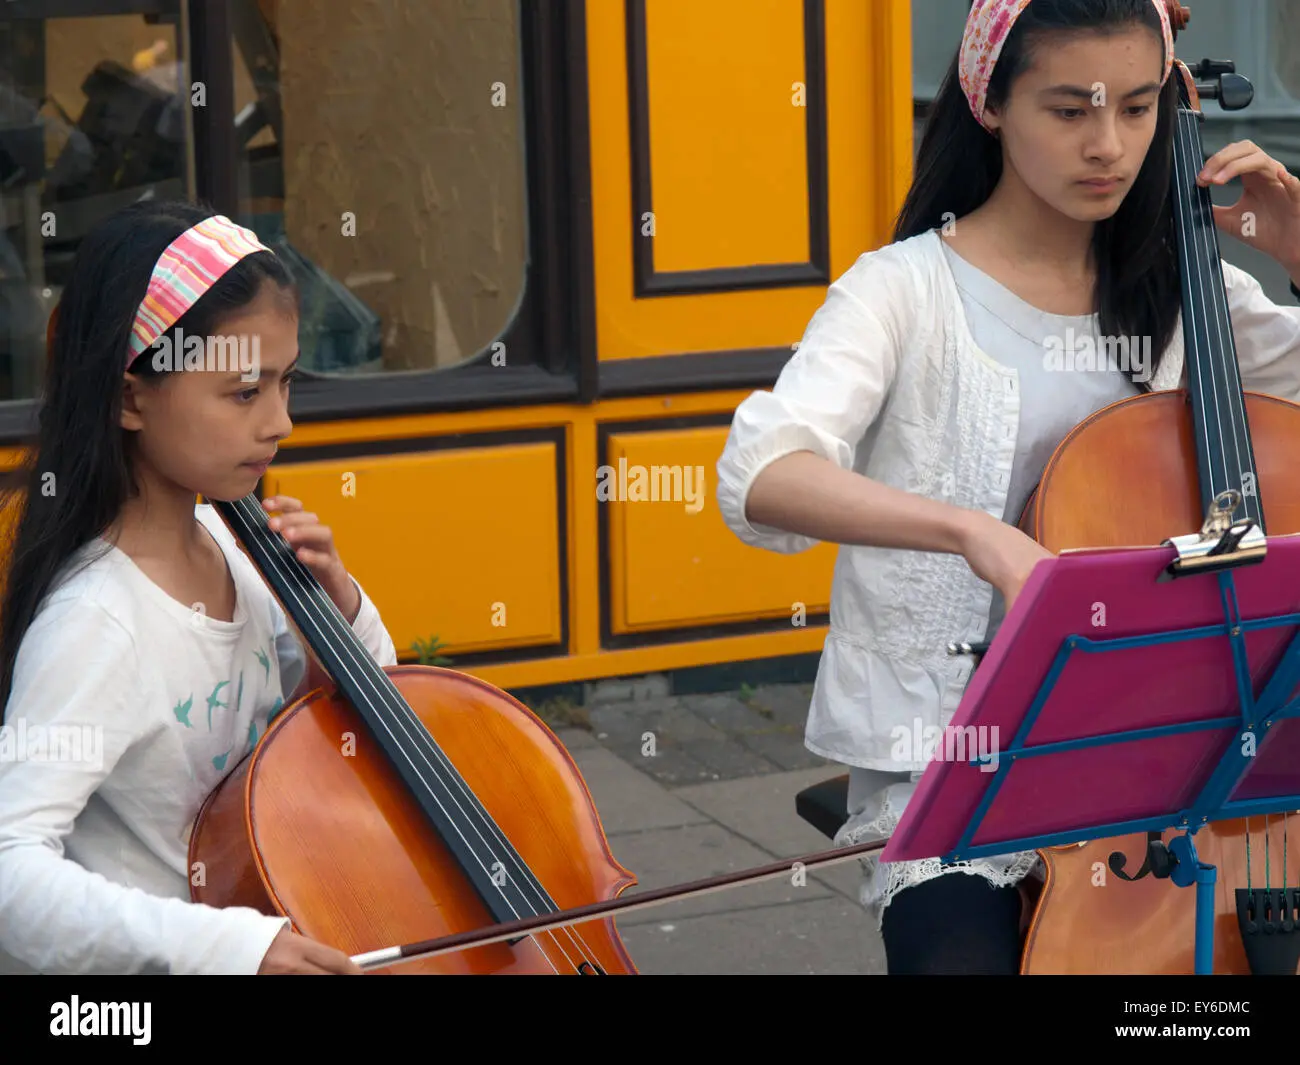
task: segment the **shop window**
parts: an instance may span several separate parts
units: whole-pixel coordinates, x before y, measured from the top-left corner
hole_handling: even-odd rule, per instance
[[[176,3],[9,2],[0,11],[0,402],[30,400],[39,394],[44,369],[46,328],[51,310],[59,299],[79,242],[104,216],[146,195],[168,198],[186,197],[191,189],[184,102],[177,92],[180,44]],[[59,17],[40,17],[53,9]]]
[[[448,369],[484,355],[506,331],[524,296],[529,249],[521,32],[517,0],[475,0],[474,4],[400,0],[334,0],[312,3],[284,0],[231,0],[237,143],[238,218],[286,255],[303,288],[302,367],[313,374],[390,374]]]

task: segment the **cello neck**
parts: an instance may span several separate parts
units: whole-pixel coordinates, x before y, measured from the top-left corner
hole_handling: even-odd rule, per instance
[[[1174,63],[1181,101],[1176,111],[1173,148],[1171,198],[1181,280],[1183,338],[1203,515],[1208,514],[1217,496],[1230,489],[1240,494],[1241,506],[1231,519],[1251,518],[1264,533],[1263,510],[1223,272],[1210,188],[1197,186],[1197,175],[1203,168],[1205,156],[1200,130],[1202,115],[1191,74],[1181,62]]]
[[[252,494],[238,501],[210,501],[244,548],[339,690],[342,697],[362,718],[374,743],[380,748],[457,861],[494,918],[499,924],[551,912],[558,908],[441,749],[384,670],[378,664],[310,570],[296,556],[286,541],[269,528],[266,511]]]
[[[244,548],[310,646],[328,675],[335,681],[348,701],[367,719],[367,724],[378,724],[396,708],[386,696],[391,683],[309,569],[295,555],[288,545],[270,530],[264,509],[252,495],[238,501],[210,501]]]

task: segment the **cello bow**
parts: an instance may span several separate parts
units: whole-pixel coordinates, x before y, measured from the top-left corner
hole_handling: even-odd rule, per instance
[[[822,851],[734,873],[724,874],[664,888],[650,890],[628,898],[592,904],[548,915],[519,920],[482,929],[381,949],[352,956],[351,960],[364,970],[381,968],[495,943],[512,941],[526,935],[535,934],[602,917],[634,911],[746,884],[792,875],[795,882],[808,870],[831,866],[883,848],[890,842],[887,837],[876,841]]]

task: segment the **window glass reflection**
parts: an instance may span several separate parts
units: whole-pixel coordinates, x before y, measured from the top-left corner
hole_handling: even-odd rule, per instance
[[[422,0],[332,0],[328,3],[239,0],[231,6],[236,102],[241,150],[238,168],[241,221],[287,257],[303,288],[302,368],[316,373],[383,373],[445,369],[490,352],[522,301],[527,254],[527,207],[519,13],[516,0],[433,3]]]
[[[175,16],[107,15],[81,18],[19,19],[0,21],[0,401],[29,400],[38,396],[44,367],[46,324],[61,292],[78,245],[88,231],[107,214],[146,195],[182,197],[188,194],[184,98],[178,94],[180,53]]]

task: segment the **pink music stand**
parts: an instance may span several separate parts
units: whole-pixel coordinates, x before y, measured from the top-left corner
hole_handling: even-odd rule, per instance
[[[1197,884],[1196,973],[1211,972],[1215,869],[1198,861],[1191,836],[1208,821],[1300,809],[1300,535],[1268,538],[1264,557],[1244,564],[1225,561],[1209,571],[1172,573],[1182,564],[1178,546],[1072,551],[1038,563],[974,676],[880,861],[885,862],[938,857],[949,862],[1142,832],[1157,834],[1174,825],[1185,830],[1169,844],[1174,884]],[[1287,891],[1282,930],[1290,932],[1300,893]],[[1252,901],[1237,893],[1242,921]]]

